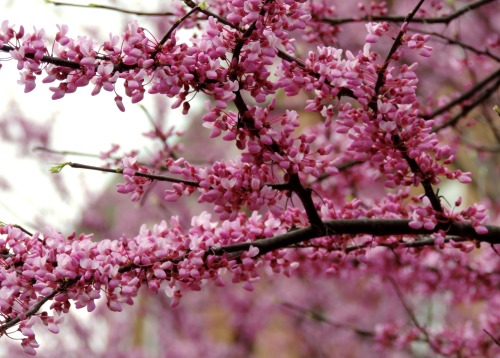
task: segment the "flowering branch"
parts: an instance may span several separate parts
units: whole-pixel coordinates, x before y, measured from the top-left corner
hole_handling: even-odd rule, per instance
[[[73,168],[91,170],[104,172],[118,174],[123,174],[123,169],[119,168],[106,168],[94,166],[78,163],[68,162],[64,162],[66,163],[59,164],[51,168],[51,173],[58,173],[66,166]],[[199,183],[192,181],[175,178],[147,173],[137,171],[132,174],[135,176],[146,178],[152,180],[169,182],[174,183],[181,183],[193,187],[199,187]]]
[[[217,254],[241,252],[249,250],[251,246],[259,248],[259,256],[278,249],[289,247],[317,238],[325,236],[330,236],[333,238],[338,235],[359,235],[364,234],[378,236],[430,235],[444,229],[447,235],[454,237],[462,237],[495,245],[500,244],[500,227],[487,225],[488,233],[479,235],[472,224],[468,223],[455,223],[441,224],[433,230],[429,230],[422,228],[417,230],[410,228],[409,224],[410,220],[402,219],[363,219],[349,219],[329,220],[323,222],[324,231],[319,233],[317,228],[310,227],[293,230],[281,235],[271,238],[260,239],[250,242],[229,245],[219,248],[211,248],[206,252],[211,252]],[[381,246],[408,247],[414,247],[431,246],[435,244],[435,240],[412,241],[383,245]],[[356,246],[349,250],[361,248]]]
[[[75,69],[80,69],[81,65],[75,61],[71,61],[51,56],[45,55],[43,55],[40,59],[41,62],[43,62],[54,65],[64,67]],[[0,51],[9,53],[15,50],[15,48],[11,46],[7,45],[3,45],[0,47]],[[31,53],[26,53],[25,56],[26,58],[33,59],[35,58],[35,54]]]
[[[374,96],[372,100],[372,106],[375,106],[379,93],[384,84],[386,72],[389,65],[394,55],[402,43],[402,39],[406,32],[408,25],[412,22],[415,15],[419,8],[421,7],[425,0],[420,0],[410,13],[408,13],[403,22],[404,22],[393,43],[382,66],[381,67],[378,72],[374,92],[375,92]]]
[[[28,318],[38,313],[38,312],[42,307],[43,305],[51,300],[59,293],[58,290],[54,290],[48,295],[40,299],[40,301],[27,311],[24,316]],[[10,328],[18,324],[23,320],[20,316],[14,318],[5,320],[0,326],[0,337],[4,333]]]

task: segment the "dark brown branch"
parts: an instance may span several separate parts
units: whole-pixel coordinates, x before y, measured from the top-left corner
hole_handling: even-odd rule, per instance
[[[438,38],[443,40],[441,43],[458,46],[464,49],[474,53],[482,56],[486,56],[500,63],[500,58],[492,53],[488,50],[480,50],[472,46],[457,40],[451,38],[439,33],[431,31],[427,31],[420,29],[413,31],[423,34],[427,34],[433,37]]]
[[[455,12],[443,17],[435,17],[431,18],[425,17],[414,17],[412,20],[413,23],[433,24],[447,24],[466,13],[477,8],[497,0],[481,0],[465,6]],[[406,22],[406,16],[387,16],[365,16],[357,18],[353,17],[349,18],[325,18],[321,20],[334,26],[347,23],[358,22]]]
[[[188,186],[195,187],[200,187],[198,182],[181,179],[174,178],[160,175],[156,175],[147,173],[144,173],[136,171],[134,176],[143,177],[149,179],[158,181],[162,181],[176,183],[182,183]],[[84,169],[117,174],[122,174],[123,170],[119,168],[111,169],[113,168],[106,168],[77,163],[68,162],[64,164],[74,168]]]
[[[231,22],[224,18],[204,8],[200,8],[200,12],[204,14],[208,17],[213,17],[217,19],[220,22],[234,29],[241,30]],[[191,8],[194,8],[198,6],[194,1],[190,0],[183,0],[185,4]]]
[[[53,290],[52,293],[47,296],[43,298],[28,311],[24,313],[24,317],[28,317],[32,316],[38,312],[44,304],[50,300],[55,297],[58,292],[57,290]],[[14,317],[16,318],[8,319],[4,324],[0,325],[0,333],[6,332],[6,330],[14,326],[19,323],[22,319],[18,317]]]
[[[64,67],[75,69],[80,69],[80,64],[76,62],[62,59],[60,58],[49,56],[44,55],[39,61],[59,66]],[[16,49],[14,47],[6,45],[2,45],[0,49],[0,51],[8,53]],[[30,53],[25,53],[25,57],[30,59],[34,59],[34,54]]]
[[[328,220],[322,222],[323,232],[311,226],[292,230],[284,234],[269,238],[259,239],[254,241],[227,245],[220,247],[211,247],[205,251],[205,257],[212,255],[220,256],[228,254],[235,257],[240,255],[252,246],[259,249],[258,257],[279,249],[298,249],[308,247],[299,245],[315,238],[330,237],[333,241],[335,235],[369,235],[381,237],[386,236],[428,236],[443,229],[449,238],[456,242],[475,241],[488,243],[492,245],[500,245],[500,226],[485,225],[489,233],[478,235],[471,223],[461,223],[453,222],[445,224],[439,224],[432,230],[422,229],[412,229],[409,225],[410,220],[406,219],[341,219],[339,220]],[[383,243],[378,246],[392,248],[400,247],[405,248],[430,246],[434,246],[434,239],[428,238],[421,240],[390,243]],[[129,264],[121,267],[118,271],[122,273],[135,269],[141,269],[145,267]],[[366,248],[365,244],[347,247],[346,253],[352,252],[358,249]],[[178,257],[169,261],[176,263],[182,261],[185,257]]]
[[[428,115],[424,115],[421,117],[427,120],[435,118],[437,116],[441,115],[455,106],[458,105],[474,96],[479,92],[490,82],[496,79],[500,78],[500,68],[494,72],[465,92],[461,95],[444,106],[438,109],[432,113]]]
[[[410,219],[342,219],[340,220],[333,220],[323,221],[324,230],[320,233],[315,229],[311,227],[297,229],[272,238],[261,239],[251,242],[234,244],[218,248],[212,248],[207,251],[207,254],[221,255],[225,253],[233,253],[246,251],[252,246],[259,248],[259,255],[263,255],[274,250],[291,247],[315,238],[336,235],[355,235],[366,234],[376,236],[401,236],[430,235],[440,230],[444,230],[448,236],[458,237],[488,243],[495,245],[500,244],[500,227],[487,225],[488,233],[483,235],[477,234],[471,223],[461,223],[453,222],[445,224],[438,224],[434,230],[427,230],[423,228],[416,230],[409,226]],[[424,242],[421,240],[418,246],[433,245],[434,241],[428,240]],[[410,241],[407,245],[412,245]]]
[[[311,319],[316,321],[325,323],[333,327],[337,328],[350,330],[361,337],[366,338],[371,338],[375,335],[373,332],[363,329],[358,328],[349,324],[337,322],[327,318],[322,313],[315,310],[309,310],[301,307],[289,302],[283,302],[282,306],[295,311],[301,314],[305,317],[309,317]]]
[[[377,98],[380,90],[383,86],[385,81],[385,75],[390,62],[394,54],[401,45],[401,41],[403,37],[406,32],[406,28],[401,28],[391,47],[391,48],[385,60],[383,65],[378,72],[377,81],[376,80],[374,99],[373,97],[372,101],[376,107]],[[403,26],[408,23],[410,23],[418,10],[421,6],[425,0],[420,0],[411,12],[404,18],[404,22]]]
[[[443,229],[448,235],[493,244],[500,244],[500,227],[487,225],[488,234],[478,235],[470,223],[458,223],[438,224],[434,230],[419,229],[417,230],[410,228],[408,219],[346,219],[344,220],[330,220],[322,222],[323,232],[311,226],[306,228],[297,229],[275,237],[256,240],[252,242],[232,244],[217,248],[213,247],[206,250],[206,256],[215,255],[238,254],[248,250],[251,246],[259,248],[259,256],[278,249],[288,248],[296,248],[298,244],[317,238],[334,235],[350,235],[367,234],[375,236],[408,235],[429,235]],[[54,290],[51,294],[45,297],[25,314],[26,318],[35,314],[45,303],[56,296],[58,291]],[[15,317],[0,326],[0,332],[4,332],[9,328],[19,323],[22,319]],[[118,272],[123,273],[138,268],[145,268],[130,264],[121,267]],[[434,245],[433,240],[421,240],[420,245]],[[75,283],[79,279],[75,279],[65,283],[66,287]],[[171,261],[177,262],[183,259],[182,257]],[[413,244],[409,242],[408,247]]]
[[[500,346],[500,339],[495,338],[492,334],[485,329],[482,330],[493,340],[493,341],[496,345]]]
[[[163,45],[167,42],[171,35],[174,31],[182,22],[193,14],[200,10],[201,9],[197,6],[193,8],[190,11],[180,19],[177,20],[165,35],[161,40],[158,45]]]
[[[299,178],[299,174],[291,174],[289,181],[289,189],[295,193],[296,193],[303,205],[307,215],[309,223],[311,224],[311,227],[319,232],[324,232],[324,226],[322,221],[319,215],[313,200],[312,199],[312,190],[303,186]]]
[[[380,91],[384,85],[386,72],[394,54],[400,46],[403,37],[406,32],[405,25],[409,24],[425,0],[420,0],[411,12],[405,17],[405,21],[394,42],[385,60],[383,65],[378,72],[376,84],[374,90],[374,95],[369,105],[375,116],[378,112],[377,101]],[[440,201],[432,187],[431,181],[427,178],[425,176],[415,159],[409,157],[407,153],[407,149],[404,143],[398,135],[393,135],[393,141],[396,147],[401,153],[414,175],[420,177],[425,194],[429,199],[434,210],[439,213],[443,212]]]
[[[57,6],[63,6],[83,8],[102,9],[115,11],[127,14],[142,16],[171,16],[175,15],[171,12],[144,12],[132,10],[128,10],[116,7],[97,4],[90,3],[86,5],[69,3],[57,2],[59,1],[46,0],[47,3]]]
[[[20,225],[16,224],[13,224],[12,226],[19,229],[20,230],[24,233],[30,236],[33,236],[33,234],[29,231]],[[0,227],[3,227],[7,225],[7,224],[2,221],[0,221]]]

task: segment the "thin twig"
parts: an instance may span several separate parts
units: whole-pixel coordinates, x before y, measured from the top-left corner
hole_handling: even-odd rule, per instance
[[[47,3],[57,6],[63,6],[83,8],[102,9],[115,11],[127,14],[142,16],[172,16],[176,14],[169,12],[145,12],[133,10],[129,10],[121,8],[110,6],[91,3],[86,5],[70,3],[66,3],[55,1],[50,0],[46,0]]]
[[[176,183],[182,183],[188,186],[195,187],[200,187],[198,182],[181,179],[175,178],[159,175],[144,173],[137,171],[133,174],[135,176],[147,178],[152,180],[169,182]],[[91,170],[110,173],[119,174],[123,174],[123,169],[119,168],[106,168],[77,163],[67,162],[65,164],[73,168]]]
[[[479,82],[467,91],[463,93],[458,97],[451,101],[447,104],[428,115],[422,115],[422,118],[426,119],[426,120],[435,118],[437,116],[441,115],[455,106],[458,105],[474,96],[479,92],[490,82],[496,79],[500,78],[500,68]]]
[[[378,72],[377,80],[375,87],[375,92],[374,96],[372,100],[376,106],[376,102],[380,89],[384,86],[385,76],[386,72],[393,55],[401,45],[401,41],[403,37],[406,32],[406,28],[405,24],[410,23],[418,10],[424,2],[426,0],[420,0],[411,12],[405,17],[403,26],[396,37],[382,66]]]
[[[425,327],[420,324],[415,315],[413,311],[410,307],[406,301],[404,296],[395,280],[391,277],[387,277],[389,281],[393,287],[399,299],[410,319],[417,328],[424,336],[429,345],[437,352],[440,351],[438,347],[435,347]]]
[[[13,225],[13,227],[17,228],[26,234],[30,236],[33,236],[33,234],[29,231],[20,225],[16,224]],[[2,222],[4,221],[0,221],[0,227],[3,227],[8,225],[9,224]]]
[[[342,323],[334,321],[326,317],[321,313],[317,311],[313,310],[309,310],[289,302],[282,302],[281,305],[296,312],[301,314],[305,317],[308,317],[313,320],[325,323],[336,328],[345,329],[349,330],[362,337],[367,338],[371,338],[375,335],[373,332],[356,327],[346,323]]]
[[[422,29],[412,29],[413,31],[429,35],[435,38],[443,39],[444,41],[439,42],[444,44],[455,45],[481,56],[486,56],[500,63],[500,58],[492,53],[488,50],[480,50],[470,45],[436,32],[432,31],[426,31]]]
[[[23,321],[27,317],[33,316],[35,314],[39,311],[44,304],[56,296],[58,292],[57,290],[53,290],[52,293],[47,296],[43,298],[28,311],[24,313]],[[0,332],[6,332],[6,330],[14,326],[20,322],[22,318],[16,317],[6,321],[4,324],[0,325]]]
[[[492,334],[485,329],[482,330],[493,340],[496,345],[500,346],[500,340],[495,338]]]
[[[479,104],[487,99],[496,92],[496,91],[500,86],[500,77],[498,77],[497,81],[490,87],[483,91],[483,93],[472,102],[464,106],[460,112],[447,121],[438,126],[433,127],[432,132],[437,132],[441,130],[446,127],[455,125],[459,120],[465,116],[471,111]]]
[[[159,45],[163,45],[167,42],[171,35],[175,30],[182,22],[193,14],[200,10],[200,7],[197,6],[193,8],[186,14],[181,18],[177,20],[164,36],[159,43]]]
[[[101,156],[97,154],[89,153],[77,152],[75,151],[57,150],[49,148],[37,146],[33,148],[33,151],[41,151],[53,154],[64,155],[70,155],[86,157],[95,158],[101,158]]]
[[[466,13],[477,8],[497,0],[481,0],[474,3],[466,5],[455,12],[445,16],[439,17],[414,17],[411,21],[415,23],[432,24],[447,24]],[[325,18],[321,20],[334,26],[347,23],[358,22],[406,22],[406,16],[395,16],[383,15],[381,16],[370,16],[343,18]]]

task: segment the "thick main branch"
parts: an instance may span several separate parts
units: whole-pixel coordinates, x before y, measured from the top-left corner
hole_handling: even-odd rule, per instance
[[[448,236],[457,237],[488,243],[494,245],[500,244],[500,227],[496,226],[486,226],[489,233],[481,235],[477,234],[471,223],[461,223],[455,222],[443,224],[439,224],[432,230],[422,229],[412,229],[409,225],[410,219],[341,219],[339,220],[333,220],[323,221],[324,232],[319,232],[317,228],[310,226],[306,228],[297,229],[275,237],[257,240],[252,242],[240,243],[209,250],[213,254],[218,254],[239,252],[248,250],[250,246],[258,247],[260,255],[279,249],[294,246],[316,238],[339,235],[357,235],[366,234],[374,236],[413,236],[417,235],[426,236],[436,233],[440,230],[444,230]],[[428,245],[433,245],[433,241],[426,241]]]

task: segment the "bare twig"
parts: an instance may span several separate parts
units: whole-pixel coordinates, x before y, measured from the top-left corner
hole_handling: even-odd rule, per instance
[[[479,82],[467,91],[462,94],[458,97],[451,101],[447,104],[428,115],[423,115],[422,118],[426,119],[432,119],[444,113],[449,110],[455,106],[460,104],[476,95],[478,93],[489,83],[496,79],[500,79],[500,67],[498,70],[492,73],[481,81]],[[497,85],[498,81],[492,88],[497,88],[498,84]]]
[[[159,43],[159,45],[163,45],[167,42],[171,35],[175,30],[182,22],[193,14],[200,10],[200,7],[197,6],[193,8],[186,14],[181,18],[177,20],[164,36]]]
[[[500,339],[495,338],[492,334],[485,329],[482,330],[493,340],[496,345],[500,346]]]
[[[433,31],[428,31],[421,29],[413,30],[422,34],[427,34],[433,36],[431,37],[442,39],[442,43],[459,46],[460,47],[481,56],[486,56],[500,63],[500,58],[492,53],[488,50],[480,50],[470,45],[463,42]]]
[[[289,302],[283,302],[281,305],[315,321],[317,321],[325,323],[336,328],[345,329],[349,330],[360,336],[364,338],[372,338],[375,334],[371,331],[365,330],[346,323],[342,323],[334,321],[326,317],[320,312],[313,310],[309,310]]]
[[[465,116],[471,111],[478,105],[483,102],[496,92],[500,85],[500,75],[492,86],[483,91],[482,94],[469,104],[463,106],[462,110],[457,114],[451,118],[447,121],[438,126],[433,127],[432,132],[437,132],[446,127],[455,125],[459,120]]]
[[[158,181],[162,181],[176,183],[182,183],[188,186],[195,187],[200,187],[198,182],[181,179],[175,178],[159,175],[144,173],[136,171],[133,176],[143,177],[149,179]],[[67,162],[60,165],[61,166],[69,166],[73,168],[76,168],[104,172],[118,174],[123,174],[123,169],[119,168],[106,168],[77,163]]]
[[[497,0],[481,0],[467,5],[448,15],[440,17],[414,17],[412,20],[413,23],[433,24],[447,24],[459,17],[470,11]],[[370,16],[343,18],[325,18],[321,20],[334,26],[347,23],[358,22],[406,22],[406,16],[391,16],[385,15],[383,16]]]
[[[83,8],[102,9],[115,11],[127,14],[142,16],[172,16],[175,14],[171,12],[145,12],[133,10],[129,10],[121,8],[110,6],[91,3],[85,5],[81,4],[68,3],[49,0],[46,0],[47,3],[57,6],[63,6]]]

